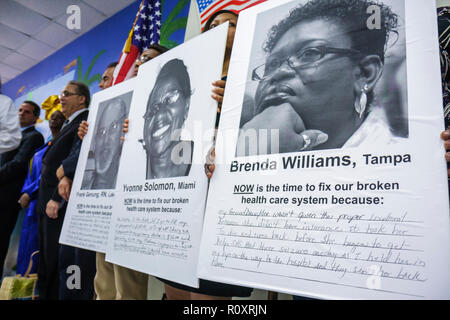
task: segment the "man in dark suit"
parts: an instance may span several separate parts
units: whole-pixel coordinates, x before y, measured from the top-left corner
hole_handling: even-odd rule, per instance
[[[35,124],[39,117],[40,113],[40,107],[32,101],[25,101],[19,108],[18,112],[20,125],[22,130],[22,136],[20,144],[18,148],[0,155],[0,253],[0,278],[3,272],[3,268],[9,245],[11,235],[15,226],[20,208],[18,201],[20,197],[22,188],[27,174],[29,162],[38,148],[44,144],[43,136],[35,128]]]
[[[56,174],[57,169],[70,154],[73,145],[77,143],[77,132],[80,122],[87,119],[90,100],[90,93],[89,89],[85,84],[75,81],[70,81],[63,90],[60,96],[62,111],[67,119],[60,132],[52,141],[43,158],[42,165],[42,175],[40,183],[40,191],[38,200],[37,209],[39,216],[39,231],[40,257],[38,271],[38,281],[37,285],[40,299],[58,299],[58,261],[59,239],[65,212],[64,208],[60,208],[62,199],[59,195],[57,186],[59,181]]]
[[[60,300],[92,300],[94,297],[94,279],[96,272],[96,252],[71,246],[60,244],[59,247],[58,270],[59,274],[59,294],[58,296]],[[58,213],[65,215],[72,185],[81,148],[81,140],[77,138],[73,145],[69,155],[62,163],[56,173],[59,180],[58,189],[59,194],[63,199]],[[74,282],[70,285],[66,284],[75,276],[78,277],[77,286]]]

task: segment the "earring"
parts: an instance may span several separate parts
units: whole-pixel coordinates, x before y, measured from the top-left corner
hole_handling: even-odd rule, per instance
[[[356,98],[354,106],[357,113],[359,114],[359,115],[361,119],[363,114],[364,114],[367,104],[367,94],[368,86],[366,83],[361,90],[361,92],[359,98],[357,96]]]

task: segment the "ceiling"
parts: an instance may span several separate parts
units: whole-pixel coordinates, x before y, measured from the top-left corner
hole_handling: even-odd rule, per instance
[[[0,74],[2,82],[4,83],[22,73],[110,17],[137,0],[0,0]],[[79,5],[81,16],[81,29],[70,30],[66,25],[71,13],[65,13],[70,5]]]

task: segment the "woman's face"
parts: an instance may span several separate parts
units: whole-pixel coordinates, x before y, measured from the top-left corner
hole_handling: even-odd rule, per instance
[[[282,35],[266,59],[266,66],[276,58],[283,62],[272,74],[259,83],[255,97],[258,113],[262,112],[267,107],[279,105],[285,102],[289,102],[303,120],[307,129],[318,129],[330,134],[340,124],[354,116],[354,86],[356,79],[357,68],[349,56],[331,53],[326,53],[320,60],[296,69],[289,66],[286,60],[289,57],[295,57],[298,52],[306,48],[321,46],[346,49],[351,49],[351,40],[342,26],[332,21],[317,19],[318,20],[305,21],[295,24]]]
[[[177,79],[170,77],[160,78],[155,85],[149,100],[145,117],[144,132],[144,137],[145,143],[152,156],[161,156],[179,141],[180,131],[187,115],[188,106],[188,102]]]
[[[152,48],[153,49],[148,49],[144,50],[140,56],[137,60],[134,67],[133,73],[133,77],[135,77],[137,76],[139,67],[146,62],[147,62],[161,54],[156,50]]]
[[[65,120],[66,120],[62,112],[57,110],[58,111],[54,111],[50,117],[49,121],[49,125],[50,129],[59,132]]]
[[[210,25],[209,30],[222,24],[228,21],[229,21],[228,35],[227,40],[226,48],[231,50],[231,49],[233,45],[236,27],[238,18],[237,16],[230,13],[222,13],[218,15],[214,18],[214,19]]]

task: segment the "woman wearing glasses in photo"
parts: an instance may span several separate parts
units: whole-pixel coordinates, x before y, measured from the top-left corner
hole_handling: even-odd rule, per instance
[[[140,66],[156,57],[157,56],[164,53],[168,51],[169,49],[163,46],[157,44],[153,44],[143,51],[139,57],[136,60],[133,71],[132,78],[136,77]],[[109,64],[105,71],[103,75],[102,80],[99,85],[102,90],[106,89],[112,86],[112,77],[115,69],[117,65],[117,61]],[[79,126],[78,135],[81,140],[83,140],[84,136],[88,133],[88,121],[82,121]],[[126,125],[128,125],[128,119],[126,119]]]
[[[163,279],[157,278],[164,283],[165,295],[168,300],[231,300],[232,297],[249,297],[252,292],[251,288],[221,283],[200,279],[199,288],[195,288],[184,285]],[[222,79],[213,82],[212,98],[219,102],[216,124],[216,128],[219,120],[221,105],[223,99],[228,68],[230,61],[231,53],[238,16],[236,13],[226,10],[222,10],[214,13],[208,20],[205,25],[203,33],[219,25],[228,21],[229,23],[228,35],[222,74]],[[187,99],[181,94],[175,93],[175,90],[180,90],[178,87],[173,90],[168,90],[167,93],[158,94],[160,101],[164,101],[182,105],[182,101]],[[165,126],[161,126],[156,131],[148,129],[151,109],[149,108],[144,116],[147,119],[143,136],[150,140],[154,134],[158,137],[171,128],[165,129]],[[206,175],[210,178],[214,169],[213,158],[214,160],[214,148],[209,153],[205,169]],[[123,131],[127,134],[129,127],[129,123],[126,119]],[[150,141],[145,141],[146,147],[150,149]],[[148,107],[150,107],[152,99],[150,97]],[[152,174],[151,168],[146,172]],[[145,133],[153,131],[150,135]],[[186,93],[186,90],[181,90]],[[183,170],[178,171],[183,172]]]
[[[186,176],[190,173],[193,146],[193,142],[180,140],[181,130],[187,117],[189,109],[191,92],[190,79],[185,65],[182,60],[174,59],[169,61],[161,68],[148,100],[146,112],[144,116],[145,121],[144,125],[143,136],[144,148],[147,154],[146,179],[164,178]]]
[[[216,282],[200,279],[199,284],[199,288],[194,288],[190,287],[166,280],[160,279],[165,285],[165,293],[168,300],[229,300],[233,297],[249,297],[253,289],[250,288]],[[228,21],[229,23],[228,35],[222,75],[222,79],[214,82],[212,97],[219,102],[218,112],[216,122],[217,127],[220,115],[221,104],[223,99],[227,73],[230,60],[232,47],[234,39],[234,35],[238,17],[236,13],[226,10],[222,10],[214,13],[208,20],[205,25],[204,32],[205,32],[219,25]],[[210,178],[215,165],[210,162],[204,166],[208,177]],[[207,158],[211,158],[214,153],[213,150]]]
[[[297,151],[354,147],[364,145],[385,145],[403,140],[393,135],[382,106],[376,106],[374,90],[382,75],[387,44],[391,33],[397,33],[397,15],[386,5],[366,0],[311,0],[305,4],[298,6],[283,20],[271,28],[263,48],[267,55],[265,63],[252,70],[252,80],[259,82],[255,95],[255,114],[251,119],[241,124],[241,134],[238,140],[237,156],[246,156],[254,154],[297,152]],[[249,129],[256,130],[266,129],[279,131],[279,147],[271,150],[267,148],[258,150],[247,145],[244,132]],[[370,16],[367,12],[368,8],[375,5],[380,9],[381,24],[379,28],[369,29],[367,23]]]

